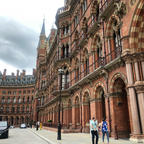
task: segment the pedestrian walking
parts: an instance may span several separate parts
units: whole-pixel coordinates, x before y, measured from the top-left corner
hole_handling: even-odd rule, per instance
[[[42,128],[42,123],[40,121],[40,131]]]
[[[91,121],[90,119],[90,129],[92,136],[92,144],[94,144],[94,140],[96,136],[96,144],[98,144],[99,135],[98,134],[98,121],[94,119],[96,118],[94,116]]]
[[[109,144],[109,137],[108,124],[106,120],[106,119],[105,117],[101,123],[102,135],[102,140],[103,144],[104,144],[104,143],[105,133],[107,137],[107,144]]]
[[[36,124],[36,129],[38,132],[39,126],[39,121],[37,121]]]

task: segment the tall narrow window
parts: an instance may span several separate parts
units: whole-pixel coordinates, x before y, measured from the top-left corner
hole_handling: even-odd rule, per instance
[[[67,71],[65,75],[65,88],[68,88],[69,86],[69,72]]]
[[[90,73],[89,72],[89,58],[86,58],[86,63],[85,61],[86,65],[86,74]]]
[[[10,97],[8,97],[8,103],[10,103]]]
[[[84,0],[83,4],[82,5],[82,14],[84,14],[85,10],[86,12],[87,6],[87,0]]]
[[[69,55],[69,45],[67,43],[66,48],[66,57],[70,56]]]
[[[16,97],[13,98],[13,103],[16,103]]]
[[[2,97],[2,103],[5,103],[5,99],[6,98]]]

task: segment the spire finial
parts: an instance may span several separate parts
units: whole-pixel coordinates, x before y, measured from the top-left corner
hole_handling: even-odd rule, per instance
[[[41,35],[45,35],[45,17],[43,20],[42,30],[41,31]]]

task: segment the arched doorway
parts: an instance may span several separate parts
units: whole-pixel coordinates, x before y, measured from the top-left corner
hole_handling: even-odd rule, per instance
[[[115,115],[115,131],[119,138],[120,137],[129,137],[130,131],[130,121],[129,117],[128,102],[126,88],[124,81],[120,78],[118,78],[114,81],[113,90],[113,94],[115,97],[114,107]]]
[[[82,115],[83,119],[82,121],[83,125],[82,123],[83,127],[83,130],[81,131],[85,132],[89,132],[89,122],[91,118],[91,114],[90,103],[90,97],[88,93],[89,92],[85,92],[83,98],[83,117]]]
[[[97,118],[98,122],[101,122],[103,118],[106,118],[106,111],[105,102],[104,91],[102,87],[100,85],[96,90],[96,97],[95,95],[96,101],[96,120]]]

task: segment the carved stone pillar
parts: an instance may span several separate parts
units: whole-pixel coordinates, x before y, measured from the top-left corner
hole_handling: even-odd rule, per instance
[[[140,81],[140,77],[138,65],[138,62],[135,62],[134,67],[135,65],[135,69],[136,79],[138,81]]]
[[[132,134],[135,135],[141,134],[140,130],[140,126],[138,113],[138,109],[136,99],[136,95],[135,90],[133,86],[134,81],[133,79],[132,66],[130,62],[129,61],[126,63],[126,67],[128,82],[128,87],[130,98],[130,104],[131,110],[132,120],[133,130]]]
[[[139,82],[141,81],[135,83],[136,92],[137,90],[138,100],[139,106],[140,116],[142,128],[143,135],[144,133],[144,81]]]

